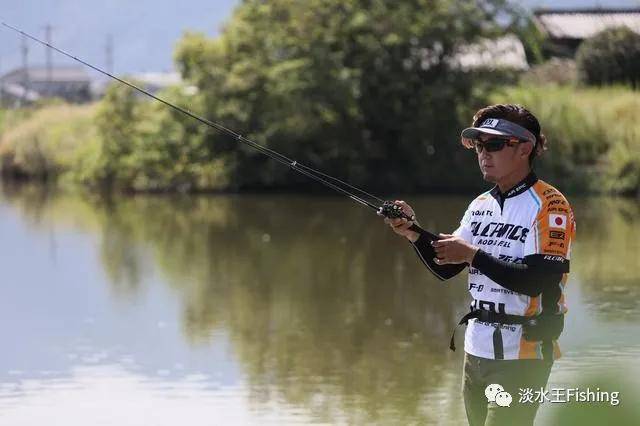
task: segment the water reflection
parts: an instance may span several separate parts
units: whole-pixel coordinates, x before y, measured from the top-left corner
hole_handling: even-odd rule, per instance
[[[576,268],[579,272],[587,302],[594,311],[608,319],[629,321],[640,319],[640,238],[640,202],[636,200],[603,198],[581,199],[576,203],[578,226],[578,243],[575,248]]]
[[[31,241],[32,247],[42,247],[43,235],[48,242],[46,252],[31,251],[28,263],[37,265],[43,273],[22,279],[23,290],[2,290],[21,305],[43,307],[53,302],[60,307],[35,322],[42,328],[37,331],[25,326],[26,316],[16,310],[3,313],[20,335],[34,341],[33,345],[19,344],[15,356],[1,358],[6,367],[21,374],[3,375],[3,381],[19,387],[27,380],[43,380],[42,371],[51,371],[77,384],[69,376],[92,376],[77,366],[107,367],[130,373],[129,378],[151,377],[160,395],[180,395],[174,389],[188,386],[196,376],[210,393],[247,400],[245,410],[265,416],[283,413],[273,421],[288,421],[303,409],[302,421],[393,424],[449,422],[457,425],[465,420],[459,393],[460,355],[448,352],[448,339],[454,323],[467,308],[466,276],[444,284],[434,279],[418,262],[409,245],[383,227],[379,218],[343,199],[294,196],[140,196],[105,199],[56,193],[36,187],[4,188],[0,211],[7,228],[15,229],[12,240]],[[602,315],[604,320],[623,320],[631,328],[625,309],[635,316],[639,273],[633,268],[618,268],[613,264],[638,265],[637,243],[630,238],[640,230],[639,204],[621,200],[580,200],[576,205],[579,238],[574,250],[572,287],[580,283],[580,301],[569,298],[570,314],[583,317]],[[426,228],[452,231],[468,200],[464,197],[423,197],[414,203]],[[581,345],[569,339],[568,358],[593,364],[595,357],[570,352]],[[598,318],[592,318],[606,344],[609,334]],[[568,334],[580,329],[581,325],[569,322]],[[39,301],[30,300],[35,292],[45,296]]]

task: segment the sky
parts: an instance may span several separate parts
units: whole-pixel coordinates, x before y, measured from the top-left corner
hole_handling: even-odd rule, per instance
[[[241,0],[186,0],[180,1],[147,0],[0,0],[0,19],[43,39],[45,35],[44,25],[53,25],[52,43],[99,67],[106,68],[106,46],[109,35],[113,40],[113,69],[116,74],[144,72],[158,72],[171,71],[173,67],[172,53],[177,42],[186,30],[200,31],[212,36],[218,35],[224,23]],[[21,65],[20,35],[0,26],[0,75]],[[605,7],[640,6],[640,0],[620,0],[600,1],[578,0],[526,0],[525,4],[530,7],[540,6],[551,7]],[[30,41],[28,61],[32,65],[44,65],[46,48]],[[54,53],[53,59],[54,65],[70,64],[71,60]]]
[[[224,21],[228,19],[239,0],[186,0],[180,1],[147,0],[0,0],[0,19],[39,38],[45,38],[44,25],[52,24],[52,39],[54,45],[100,67],[106,67],[106,46],[109,35],[113,40],[113,69],[117,73],[168,71],[172,69],[172,53],[175,45],[185,30],[201,31],[210,36],[218,34]],[[20,44],[20,35],[0,26],[0,75],[22,64]],[[46,62],[45,47],[29,42],[29,64],[42,65]],[[55,53],[52,61],[58,65],[67,64],[71,61]]]

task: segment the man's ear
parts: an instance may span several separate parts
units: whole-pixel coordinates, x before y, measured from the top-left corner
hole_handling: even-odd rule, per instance
[[[520,152],[521,157],[525,157],[528,159],[533,149],[533,143],[529,142],[525,142],[527,143],[521,143],[519,144]]]

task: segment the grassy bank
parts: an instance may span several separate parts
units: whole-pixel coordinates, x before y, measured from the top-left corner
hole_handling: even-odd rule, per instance
[[[94,120],[96,105],[81,106],[62,104],[56,104],[17,111],[5,111],[2,115],[0,146],[0,157],[3,175],[39,179],[56,179],[76,169],[87,146],[97,143],[98,138]]]
[[[173,191],[194,190],[207,191],[225,189],[226,179],[220,159],[198,157],[198,148],[193,148],[190,140],[179,133],[181,127],[168,110],[160,105],[141,100],[112,99],[112,95],[118,97],[119,88],[98,104],[76,105],[59,104],[40,106],[24,110],[4,111],[0,115],[0,162],[3,177],[33,180],[45,180],[67,185],[123,191]]]
[[[537,116],[549,141],[549,150],[539,161],[539,170],[567,190],[575,192],[634,194],[640,196],[640,105],[639,93],[623,87],[603,88],[583,88],[548,86],[521,86],[503,89],[492,97],[492,102],[513,102],[523,104]]]
[[[120,189],[137,191],[212,190],[232,190],[233,177],[225,168],[225,160],[213,156],[200,136],[205,130],[155,104],[138,100],[130,103],[122,93],[114,92],[112,96],[99,104],[82,106],[52,105],[25,111],[5,111],[0,114],[0,157],[3,174],[31,178],[46,178],[88,186],[114,186]],[[616,193],[640,196],[640,120],[640,99],[635,92],[622,87],[593,89],[547,86],[519,86],[500,89],[491,96],[490,102],[516,102],[527,106],[538,116],[549,141],[549,149],[536,165],[540,174],[567,192],[580,193]],[[457,171],[450,167],[451,176],[440,176],[444,181],[457,182]],[[269,176],[265,173],[262,184],[266,188],[270,187]]]

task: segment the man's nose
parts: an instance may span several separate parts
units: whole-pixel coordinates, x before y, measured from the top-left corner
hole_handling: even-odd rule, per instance
[[[480,160],[484,159],[491,158],[491,153],[488,152],[486,148],[484,148],[479,154],[478,152],[478,157]]]

